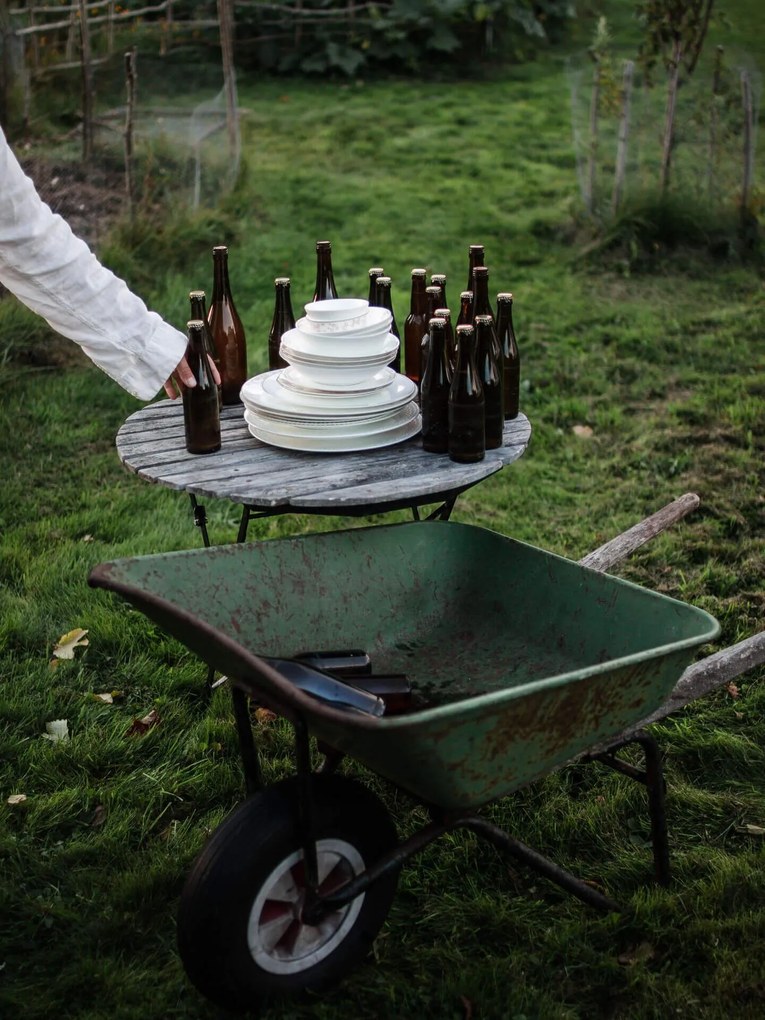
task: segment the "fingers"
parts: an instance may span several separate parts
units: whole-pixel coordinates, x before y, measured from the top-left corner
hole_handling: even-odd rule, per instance
[[[172,374],[164,383],[164,389],[167,396],[173,399],[182,394],[185,387],[192,388],[196,385],[196,381],[184,355]]]

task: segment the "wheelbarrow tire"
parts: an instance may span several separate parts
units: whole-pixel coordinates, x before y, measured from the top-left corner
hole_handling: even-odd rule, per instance
[[[313,928],[294,919],[300,892],[302,850],[297,832],[298,781],[293,777],[257,793],[233,811],[212,836],[195,861],[181,896],[178,915],[178,948],[187,975],[200,992],[221,1007],[231,1010],[254,1010],[264,998],[319,989],[341,978],[366,956],[389,911],[397,883],[397,871],[382,876],[360,896]],[[382,801],[361,783],[341,775],[313,775],[311,796],[321,880],[332,885],[355,875],[398,844],[396,830]]]

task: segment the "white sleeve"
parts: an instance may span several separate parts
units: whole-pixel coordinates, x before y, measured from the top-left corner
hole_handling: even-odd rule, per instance
[[[84,241],[76,237],[67,223],[44,203],[12,153],[0,127],[0,282],[28,307],[46,319],[54,330],[79,344],[85,353],[107,374],[135,396],[145,400],[152,398],[183,357],[186,347],[186,336],[147,308],[142,300],[120,279],[99,263]]]

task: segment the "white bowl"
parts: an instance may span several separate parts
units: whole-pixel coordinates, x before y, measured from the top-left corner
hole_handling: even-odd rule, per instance
[[[338,395],[349,393],[367,393],[389,385],[394,381],[395,373],[391,368],[384,367],[375,371],[364,369],[369,374],[360,379],[351,374],[352,378],[348,380],[346,372],[335,371],[333,379],[317,379],[310,372],[306,373],[302,370],[304,366],[291,365],[281,371],[278,380],[280,385],[299,394],[308,394],[314,397],[324,397],[331,399]]]
[[[306,316],[299,319],[296,324],[297,328],[309,335],[317,337],[342,338],[350,338],[387,333],[389,329],[392,318],[390,311],[377,307],[373,307],[366,310],[363,314],[350,319],[326,322],[318,322]]]
[[[317,338],[295,328],[283,334],[281,342],[282,354],[285,360],[291,363],[298,360],[316,362],[323,364],[370,362],[377,357],[384,359],[379,363],[384,364],[393,360],[399,347],[399,342],[395,335],[388,333],[366,337],[343,340],[330,337]]]
[[[387,351],[383,354],[356,364],[323,364],[313,361],[304,361],[293,358],[289,368],[296,368],[304,388],[313,386],[318,389],[353,389],[358,391],[377,388],[370,383],[380,369],[388,365],[391,359]],[[392,381],[393,372],[387,383]]]
[[[331,299],[309,303],[304,306],[308,318],[316,322],[334,322],[351,319],[361,315],[368,309],[368,300],[343,298],[344,299]]]

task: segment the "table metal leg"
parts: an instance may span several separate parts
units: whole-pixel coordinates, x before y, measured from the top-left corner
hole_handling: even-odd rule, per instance
[[[203,543],[206,548],[210,548],[210,542],[207,527],[207,518],[205,506],[198,503],[194,494],[190,494],[190,498],[194,520],[194,524],[200,529],[203,539]]]

